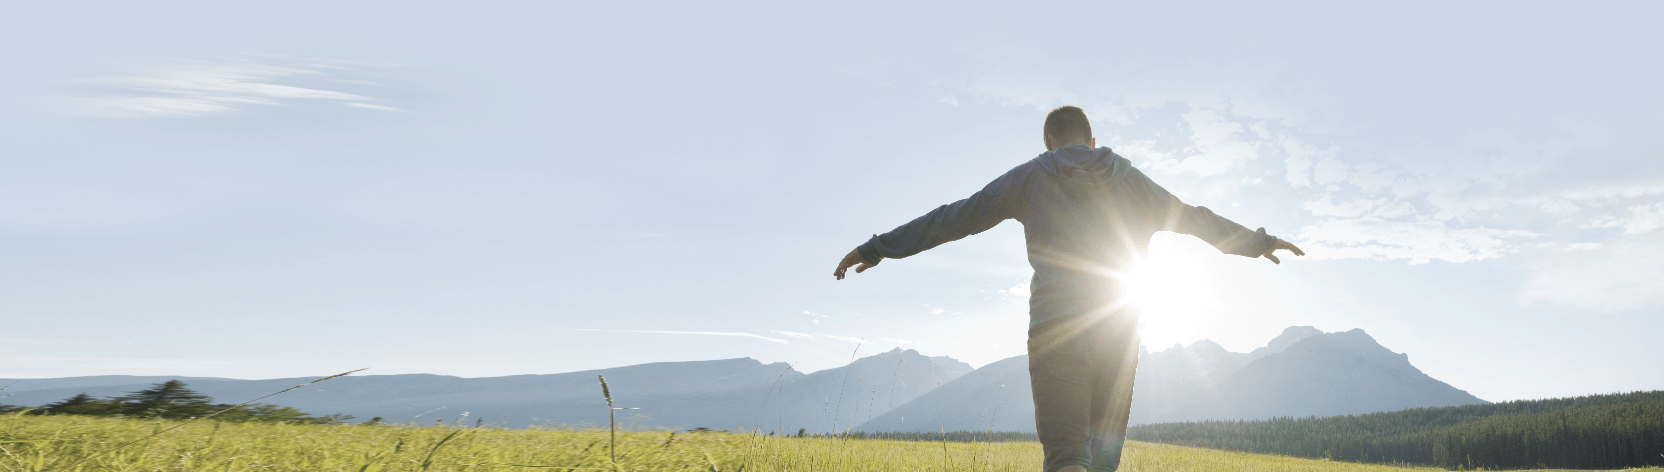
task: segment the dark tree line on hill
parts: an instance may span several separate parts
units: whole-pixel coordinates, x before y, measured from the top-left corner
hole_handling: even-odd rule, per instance
[[[1401,463],[1434,465],[1449,469],[1550,468],[1601,469],[1664,465],[1664,390],[1570,398],[1407,410],[1403,411],[1319,418],[1279,418],[1257,421],[1210,421],[1140,425],[1129,429],[1129,439],[1180,445],[1374,463]]]
[[[8,405],[0,405],[0,412],[21,411],[25,414],[48,415],[118,416],[143,418],[182,419],[201,417],[230,408],[235,405],[213,403],[211,398],[189,389],[183,381],[171,380],[141,391],[131,392],[125,396],[101,399],[82,393],[67,399],[32,409]],[[251,404],[216,416],[216,420],[239,422],[245,421],[279,423],[316,424],[331,424],[343,422],[352,417],[344,415],[313,416],[294,408],[263,404]]]

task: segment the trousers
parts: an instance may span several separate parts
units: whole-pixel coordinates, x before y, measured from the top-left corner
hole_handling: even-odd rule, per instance
[[[1082,465],[1093,471],[1115,471],[1119,466],[1129,417],[1138,357],[1138,315],[1133,309],[1129,313],[1116,313],[1105,316],[1087,316],[1054,320],[1031,329],[1028,341],[1029,369],[1036,414],[1036,428],[1045,456],[1044,471],[1052,472],[1071,465]]]

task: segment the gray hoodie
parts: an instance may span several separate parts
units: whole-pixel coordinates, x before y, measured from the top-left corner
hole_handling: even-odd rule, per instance
[[[1109,149],[1076,145],[1052,150],[1010,170],[970,197],[940,207],[883,235],[876,235],[857,248],[865,262],[875,263],[883,258],[903,258],[990,228],[1009,218],[1023,222],[1028,258],[1035,272],[1031,283],[1030,330],[1057,319],[1080,316],[1137,316],[1134,308],[1125,304],[1125,276],[1146,253],[1151,236],[1158,231],[1170,231],[1199,237],[1224,253],[1257,258],[1278,241],[1261,230],[1250,230],[1201,207],[1186,205]]]

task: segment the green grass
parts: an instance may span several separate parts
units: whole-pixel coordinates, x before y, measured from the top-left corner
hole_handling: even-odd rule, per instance
[[[1037,442],[976,443],[772,437],[722,433],[681,434],[637,432],[619,433],[618,463],[609,461],[607,430],[504,430],[488,428],[320,425],[197,422],[117,451],[94,455],[180,423],[172,421],[66,416],[27,416],[7,414],[0,418],[0,470],[11,471],[445,471],[632,470],[752,471],[1034,471],[1042,458]],[[1378,471],[1441,470],[1356,464],[1131,442],[1124,461],[1123,471]]]

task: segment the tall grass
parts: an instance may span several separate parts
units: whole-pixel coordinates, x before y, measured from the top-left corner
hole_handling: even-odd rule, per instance
[[[107,453],[111,453],[166,433],[189,424],[215,417],[221,414],[241,408],[270,397],[321,382],[353,374],[368,369],[362,368],[314,380],[235,405],[201,417],[189,419],[169,428],[163,429],[159,427],[151,435],[124,443],[113,446],[83,458],[72,465],[78,465],[83,462]],[[28,411],[16,413],[20,416]],[[216,433],[219,425],[216,423]]]
[[[831,434],[803,437],[713,432],[689,434],[618,431],[612,417],[617,408],[603,376],[599,378],[609,409],[609,430],[547,429],[505,430],[477,423],[474,427],[411,424],[317,425],[224,422],[203,418],[184,421],[126,418],[8,414],[0,415],[0,471],[46,472],[139,471],[340,471],[377,472],[579,470],[644,471],[1032,471],[1042,462],[1041,446],[1020,434],[972,432]],[[1414,469],[1222,451],[1128,441],[1121,471],[1231,471],[1374,472],[1439,469]]]
[[[657,471],[1034,471],[1041,462],[1041,448],[1034,442],[955,442],[764,436],[750,441],[746,435],[717,432],[696,434],[617,432],[615,458],[605,450],[611,433],[600,430],[508,430],[491,427],[310,425],[165,421],[67,416],[25,416],[8,414],[0,418],[0,471],[354,471],[358,472],[596,470]],[[1122,470],[1131,472],[1180,471],[1248,471],[1377,472],[1438,469],[1411,469],[1210,450],[1129,441]],[[179,427],[171,433],[73,465],[104,448],[150,435],[156,428]]]
[[[839,432],[837,428],[838,422],[838,417],[841,412],[841,403],[849,374],[853,366],[860,347],[862,343],[858,341],[852,353],[851,361],[846,365],[844,375],[840,385],[838,403],[834,411],[832,427],[830,432],[836,434]]]

